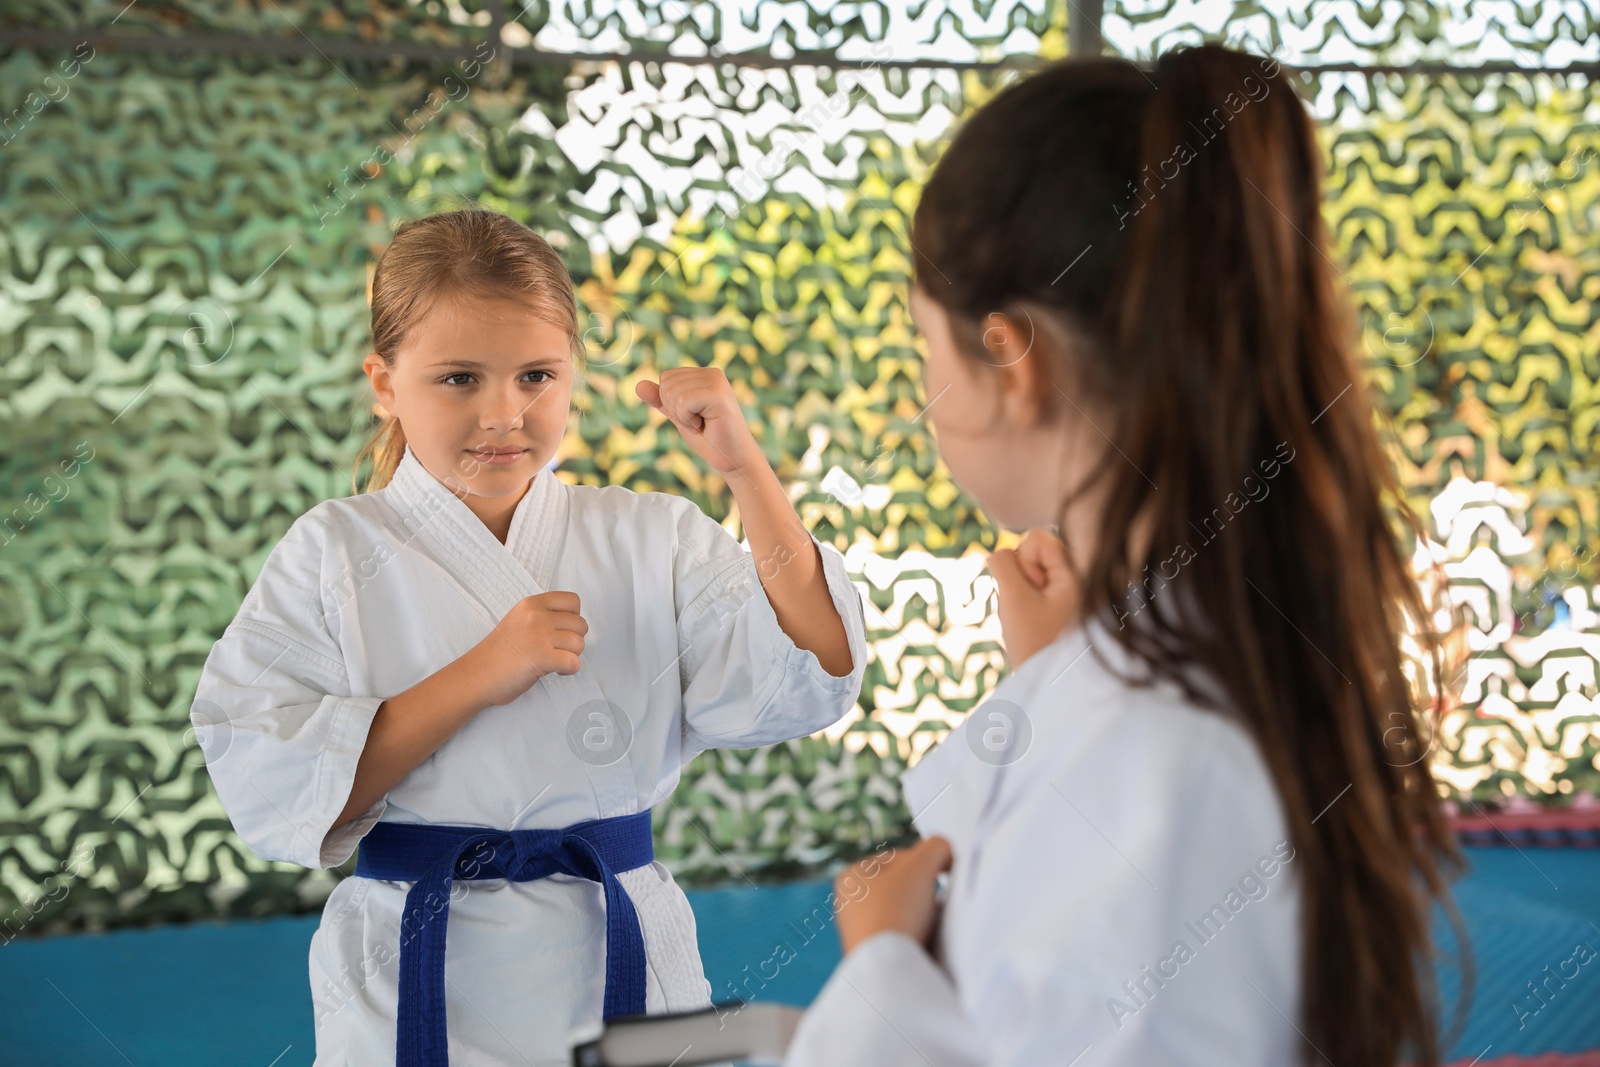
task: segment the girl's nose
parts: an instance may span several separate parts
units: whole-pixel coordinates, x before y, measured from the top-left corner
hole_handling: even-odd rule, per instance
[[[511,432],[521,428],[524,414],[529,404],[528,396],[512,384],[488,401],[480,413],[480,425],[484,430],[499,433]]]

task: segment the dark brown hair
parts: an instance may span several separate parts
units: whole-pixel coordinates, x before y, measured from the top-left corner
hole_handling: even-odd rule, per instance
[[[933,171],[915,214],[912,231],[917,287],[947,311],[963,358],[986,362],[980,323],[995,312],[1049,326],[1066,342],[1038,349],[1046,381],[1084,390],[1097,426],[1117,450],[1061,503],[1061,515],[1097,486],[1105,503],[1098,541],[1080,578],[1083,617],[1099,617],[1148,671],[1135,685],[1166,676],[1202,705],[1218,707],[1185,676],[1193,668],[1213,676],[1256,741],[1279,792],[1293,843],[1303,905],[1300,1021],[1306,1062],[1386,1066],[1402,1055],[1431,1066],[1441,1055],[1430,929],[1432,902],[1441,901],[1461,932],[1447,882],[1462,866],[1427,756],[1444,706],[1450,612],[1431,602],[1398,537],[1427,536],[1402,495],[1354,356],[1357,336],[1347,295],[1336,286],[1321,209],[1322,159],[1309,113],[1276,63],[1214,45],[1170,51],[1148,72],[1109,57],[1060,61],[1009,86],[964,122]],[[1280,463],[1270,496],[1223,510],[1267,461]],[[1225,528],[1171,567],[1146,565],[1222,519]],[[1182,595],[1130,610],[1129,591],[1151,593],[1171,582]],[[1150,557],[1134,558],[1134,520],[1150,515]],[[1042,388],[1041,405],[1062,412],[1055,388]]]
[[[445,299],[470,296],[482,299],[508,299],[526,304],[536,315],[568,333],[574,358],[582,362],[584,351],[577,325],[576,302],[571,278],[560,256],[544,238],[505,214],[478,208],[461,208],[402,222],[374,269],[370,293],[372,348],[391,367],[408,333]],[[356,471],[369,456],[374,464],[364,488],[367,492],[387,485],[403,454],[406,439],[397,418],[387,412],[355,461]]]

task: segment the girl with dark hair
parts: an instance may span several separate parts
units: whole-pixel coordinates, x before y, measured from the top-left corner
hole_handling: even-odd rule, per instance
[[[788,1065],[1141,1065],[1436,1064],[1440,1053],[1429,920],[1459,862],[1426,757],[1445,668],[1438,618],[1396,534],[1424,534],[1400,496],[1354,356],[1352,317],[1329,260],[1318,179],[1324,167],[1307,110],[1274,62],[1206,45],[1165,54],[1150,73],[1117,59],[1064,60],[1009,86],[963,124],[934,170],[914,216],[912,315],[925,339],[929,421],[952,474],[1000,526],[1029,531],[1017,550],[991,556],[1011,674],[903,780],[921,842],[845,869],[834,886],[844,959],[796,1031]]]

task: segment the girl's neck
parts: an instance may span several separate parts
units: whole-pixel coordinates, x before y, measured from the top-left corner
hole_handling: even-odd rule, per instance
[[[517,494],[500,497],[490,497],[458,493],[459,497],[501,543],[505,543],[516,508],[526,494],[532,483],[532,478]]]

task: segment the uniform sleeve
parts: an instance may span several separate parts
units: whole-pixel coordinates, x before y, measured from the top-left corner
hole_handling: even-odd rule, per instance
[[[1259,777],[1233,764],[1235,752],[1190,750],[1190,764],[1212,761],[1200,774],[1188,774],[1157,752],[1142,767],[1127,744],[1099,750],[1075,774],[1059,776],[987,832],[965,915],[982,926],[971,972],[952,976],[911,937],[883,931],[862,941],[840,964],[803,1017],[784,1062],[786,1067],[866,1067],[889,1063],[952,1067],[1026,1067],[1046,1063],[1087,1067],[1199,1067],[1220,1063],[1261,1067],[1294,1061],[1298,904],[1292,863],[1280,863],[1284,841]],[[1196,932],[1203,920],[1226,928]],[[1177,779],[1164,788],[1158,778],[1169,772]]]
[[[784,1067],[876,1067],[893,1064],[925,1064],[929,1067],[979,1067],[985,1062],[979,1036],[968,1021],[951,980],[918,943],[903,933],[885,930],[864,940],[840,963],[801,1020],[784,1061]]]
[[[323,536],[307,515],[297,522],[271,552],[253,588],[205,661],[190,716],[221,803],[240,838],[260,857],[319,869],[341,864],[388,806],[385,798],[335,832],[332,825],[348,799],[358,759],[382,697],[353,693],[320,596]]]
[[[835,723],[850,711],[860,694],[867,656],[863,600],[837,550],[810,537],[818,551],[831,600],[844,625],[852,658],[852,672],[839,678],[826,673],[814,652],[798,647],[780,625],[748,549],[690,502],[683,502],[677,516],[673,574],[687,759],[709,747],[753,747],[805,736]]]

